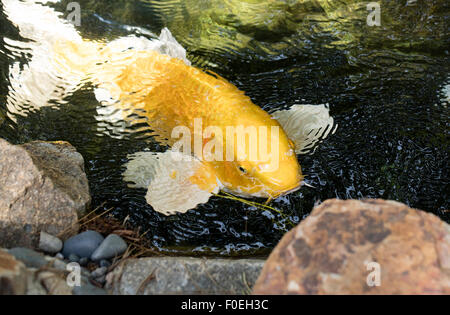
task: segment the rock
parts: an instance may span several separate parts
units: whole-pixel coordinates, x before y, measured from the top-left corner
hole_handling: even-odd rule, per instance
[[[78,263],[80,260],[80,258],[75,254],[70,254],[68,257],[69,262],[74,262]]]
[[[73,295],[107,295],[107,291],[101,288],[95,286],[89,283],[81,286],[75,286],[72,291],[73,293]]]
[[[67,270],[67,263],[62,260],[58,259],[54,259],[52,262],[53,269],[54,268],[58,270],[65,271]]]
[[[85,266],[89,263],[89,259],[86,257],[82,257],[84,258],[79,259],[79,263],[81,266]]]
[[[92,261],[99,261],[105,259],[109,259],[122,254],[126,251],[127,247],[128,247],[125,241],[119,236],[115,234],[109,234],[105,239],[95,251],[92,255],[91,258]]]
[[[26,295],[47,295],[47,291],[46,290],[40,282],[35,276],[37,269],[33,268],[29,268],[27,271],[27,286]]]
[[[63,250],[62,252],[65,257],[69,257],[70,254],[74,254],[80,257],[80,258],[85,257],[89,258],[92,254],[99,246],[103,242],[104,238],[100,233],[93,231],[88,230],[80,234],[74,236],[70,238],[64,242]]]
[[[0,250],[0,295],[11,295],[13,294],[18,295],[25,294],[27,287],[27,280],[26,269],[23,263],[18,260],[12,255],[6,252],[7,251]]]
[[[99,265],[101,267],[105,267],[107,268],[111,266],[111,264],[108,260],[102,259],[104,260],[100,260]]]
[[[61,253],[57,253],[55,256],[55,258],[62,260],[64,260],[64,255]]]
[[[78,230],[78,218],[85,213],[86,209],[90,203],[90,198],[87,178],[84,172],[84,162],[82,157],[68,142],[33,142],[21,145],[13,145],[0,138],[0,246],[11,248],[17,246],[38,248],[40,231],[59,236],[63,232],[73,236]]]
[[[434,215],[410,208],[401,203],[381,200],[349,200],[345,201],[333,199],[327,201],[315,208],[311,214],[295,228],[286,234],[270,255],[254,288],[253,294],[450,294],[450,226]]]
[[[9,250],[8,252],[16,258],[24,263],[26,267],[31,268],[40,268],[48,264],[48,262],[45,257],[46,256],[27,248],[17,247]]]
[[[106,275],[103,275],[103,276],[95,278],[94,281],[95,281],[100,284],[103,285],[106,283]]]
[[[91,275],[93,279],[101,277],[105,275],[107,271],[107,268],[105,267],[100,267],[91,272]]]
[[[48,253],[55,254],[62,250],[63,245],[63,242],[58,238],[45,232],[41,231],[40,234],[39,249],[43,251]]]
[[[149,257],[151,258],[128,259],[123,261],[112,272],[107,275],[107,288],[111,289],[113,294],[128,295],[142,294],[146,295],[157,294],[245,294],[249,293],[262,268],[264,261],[256,259],[241,259],[237,260],[225,259],[206,259],[182,257]]]
[[[67,283],[66,279],[62,275],[58,274],[48,271],[42,271],[44,272],[39,272],[37,277],[39,282],[43,285],[49,295],[72,295],[72,289]]]

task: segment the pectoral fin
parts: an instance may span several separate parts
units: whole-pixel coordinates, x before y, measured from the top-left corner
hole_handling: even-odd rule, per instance
[[[320,105],[293,105],[290,109],[277,111],[272,113],[272,117],[278,121],[288,136],[295,144],[295,152],[298,154],[303,154],[311,152],[317,144],[327,137],[330,133],[334,133],[337,127],[329,113],[329,109],[327,105],[322,104]]]
[[[186,156],[179,152],[168,151],[164,153],[141,152],[128,156],[132,159],[126,164],[126,170],[123,175],[125,181],[135,183],[128,186],[132,187],[141,188],[148,187],[146,198],[147,202],[157,211],[166,215],[171,215],[177,213],[184,213],[200,204],[207,202],[212,194],[219,192],[219,185],[210,165],[190,156]]]

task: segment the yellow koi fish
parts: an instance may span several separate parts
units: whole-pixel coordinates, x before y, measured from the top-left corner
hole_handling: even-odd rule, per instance
[[[41,89],[55,92],[54,85],[67,87],[60,94],[61,99],[80,86],[79,82],[91,82],[95,87],[95,96],[102,104],[120,111],[120,119],[133,123],[146,123],[157,141],[173,148],[165,153],[139,152],[131,155],[123,176],[130,186],[147,189],[146,201],[157,211],[167,215],[185,212],[208,200],[214,194],[222,190],[241,196],[273,199],[299,189],[304,179],[296,155],[310,150],[331,131],[333,122],[325,105],[295,105],[288,109],[269,114],[253,103],[250,98],[225,79],[212,73],[207,73],[191,65],[184,50],[173,37],[168,29],[163,29],[159,38],[149,40],[144,37],[130,36],[107,43],[95,42],[83,39],[71,25],[54,16],[56,12],[42,5],[31,3],[20,4],[15,0],[5,0],[10,19],[18,25],[24,37],[31,37],[37,41],[34,50],[48,50],[48,59],[39,63],[46,65],[48,71],[54,72],[63,82],[41,82]],[[42,35],[37,39],[35,34],[28,34],[26,25],[32,22],[17,15],[31,12],[27,6],[33,5],[35,15],[44,11],[51,16],[48,20],[59,25],[58,30],[46,30],[49,34]],[[26,76],[22,71],[16,75],[18,81],[46,71],[36,66]],[[16,100],[19,86],[27,85],[25,79],[14,87]],[[28,82],[27,94],[34,90]]]

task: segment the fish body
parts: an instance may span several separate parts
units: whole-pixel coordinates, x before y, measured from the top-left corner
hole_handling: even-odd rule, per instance
[[[164,153],[138,152],[131,155],[123,178],[134,187],[148,188],[146,198],[156,211],[166,214],[185,212],[200,203],[207,202],[210,196],[222,189],[240,196],[273,198],[294,191],[300,187],[303,178],[296,154],[314,145],[328,134],[333,123],[326,106],[294,105],[290,110],[278,111],[270,114],[254,104],[248,96],[224,78],[212,73],[207,73],[191,65],[184,50],[173,37],[168,29],[163,29],[159,38],[149,40],[143,37],[130,36],[107,43],[84,40],[72,26],[61,20],[53,10],[31,1],[24,3],[14,0],[6,0],[5,7],[11,21],[16,21],[23,37],[29,37],[34,40],[31,50],[48,52],[44,61],[35,60],[26,72],[17,70],[14,100],[22,90],[23,100],[35,91],[48,91],[41,99],[39,106],[45,106],[45,95],[63,98],[67,96],[67,90],[75,90],[87,81],[95,87],[95,95],[103,105],[120,110],[122,115],[119,119],[147,125],[156,140],[171,147],[170,151]],[[45,32],[35,32],[40,24],[32,22],[33,12],[40,12],[45,20],[55,24],[55,29],[45,26]],[[42,77],[45,71],[56,73],[57,80],[44,79],[39,90],[33,84],[34,80],[25,81],[26,78]],[[53,92],[58,85],[66,88],[57,95]],[[27,19],[21,18],[24,12],[31,17]],[[48,69],[40,69],[39,64],[45,64]],[[43,58],[41,53],[35,58]]]

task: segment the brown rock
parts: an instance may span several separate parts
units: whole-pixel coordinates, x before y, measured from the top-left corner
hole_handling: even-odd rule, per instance
[[[68,142],[33,142],[21,145],[13,145],[4,140],[0,139],[0,246],[7,247],[21,246],[28,247],[37,247],[41,230],[56,236],[65,230],[68,236],[74,234],[78,229],[77,223],[79,216],[83,215],[90,202],[90,197],[87,178],[84,172],[84,162],[82,157]]]
[[[450,294],[450,226],[434,215],[410,208],[401,203],[376,199],[372,200],[333,200],[326,201],[314,209],[311,215],[284,236],[269,257],[254,288],[253,294]],[[378,278],[377,271],[378,266],[380,271]]]
[[[20,261],[16,260],[13,256],[2,250],[0,250],[0,295],[10,295],[14,294],[18,295],[25,294],[27,287],[27,280],[26,269],[24,265]]]
[[[66,280],[63,275],[63,273],[57,273],[46,271],[42,271],[44,272],[39,272],[37,278],[43,286],[49,295],[72,295],[72,288],[67,284]]]

